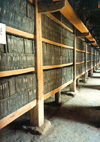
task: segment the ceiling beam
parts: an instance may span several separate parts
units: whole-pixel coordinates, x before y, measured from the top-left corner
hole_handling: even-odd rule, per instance
[[[61,11],[61,12],[64,16],[65,17],[67,18],[69,22],[73,24],[81,33],[88,33],[90,34],[85,37],[90,41],[95,41],[95,42],[91,44],[95,46],[97,45],[96,41],[89,32],[89,31],[82,21],[80,20],[71,6],[68,1],[69,0],[65,0],[65,7],[59,11]]]
[[[65,0],[48,0],[50,1],[39,0],[38,4],[39,10],[40,13],[51,12],[58,11],[63,8],[64,8],[65,4]]]
[[[78,37],[84,37],[89,35],[89,31],[88,33],[83,33],[77,32],[76,35]]]
[[[98,8],[100,8],[100,0],[98,0]]]

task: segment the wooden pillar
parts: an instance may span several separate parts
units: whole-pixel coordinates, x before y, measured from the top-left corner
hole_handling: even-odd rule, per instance
[[[91,51],[91,70],[89,72],[89,76],[90,78],[93,74],[92,63],[92,49]]]
[[[87,66],[87,45],[86,43],[85,54],[86,52],[85,57],[85,73],[82,77],[83,82],[86,83],[88,77]]]
[[[44,103],[43,88],[44,90],[43,83],[43,65],[42,50],[42,32],[41,19],[41,15],[42,14],[38,13],[38,0],[35,1],[36,11],[36,64],[37,80],[37,98],[36,98],[37,100],[36,107],[31,110],[30,114],[31,120],[31,124],[35,126],[41,127],[44,123]]]
[[[96,49],[96,71],[98,69],[98,65],[97,64],[98,64],[97,55],[97,51]]]
[[[76,43],[77,39],[76,34],[76,29],[75,29],[74,42],[74,51],[73,64],[74,65],[73,72],[73,82],[70,86],[70,90],[74,92],[76,92]]]
[[[61,93],[59,92],[58,91],[55,95],[55,103],[58,104],[61,102]]]

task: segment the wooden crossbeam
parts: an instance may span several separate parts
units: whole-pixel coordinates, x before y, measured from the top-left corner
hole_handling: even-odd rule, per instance
[[[54,0],[44,1],[42,0],[38,2],[39,10],[39,12],[43,13],[46,12],[51,12],[58,11],[64,7],[65,5],[65,0]]]
[[[36,50],[36,62],[37,60],[36,64],[37,80],[37,93],[36,98],[37,100],[36,107],[30,111],[31,125],[34,125],[40,127],[44,124],[44,103],[43,92],[44,88],[43,79],[43,59],[42,54],[43,56],[42,51],[42,32],[41,15],[38,11],[39,7],[38,6],[38,0],[35,0],[36,12],[36,47],[37,45]]]
[[[68,1],[69,0],[66,0],[65,3],[65,7],[59,11],[61,11],[61,12],[64,16],[65,17],[69,20],[69,22],[73,24],[76,28],[77,29],[82,33],[88,33],[90,34],[85,37],[90,41],[94,41],[96,42],[91,44],[96,45],[97,45],[96,41],[89,32],[89,31],[82,21],[80,20],[71,6]]]
[[[100,8],[100,0],[98,0],[98,8]]]
[[[78,37],[84,37],[89,35],[89,31],[88,33],[81,33],[77,32],[76,35]]]
[[[31,72],[34,72],[35,70],[34,66],[33,68],[19,69],[15,70],[5,71],[0,72],[0,77],[6,77],[10,76],[23,74]]]
[[[67,64],[55,65],[47,66],[43,66],[43,70],[52,69],[65,67],[73,65],[73,63],[69,63]]]
[[[16,35],[22,37],[24,37],[30,39],[34,39],[35,37],[33,34],[22,31],[8,26],[6,26],[6,32],[12,34],[12,35]]]

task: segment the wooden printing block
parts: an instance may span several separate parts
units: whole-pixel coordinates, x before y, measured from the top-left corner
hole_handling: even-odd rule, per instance
[[[7,42],[8,52],[10,53],[14,52],[14,48],[12,36],[11,35],[7,35]]]
[[[29,2],[25,0],[19,0],[19,10],[18,10],[21,14],[22,15],[26,15],[26,4]]]
[[[17,106],[15,105],[17,105],[16,98],[18,96],[14,95],[10,97],[9,100],[9,109],[10,113],[14,112],[16,110]]]
[[[16,93],[15,88],[15,77],[11,77],[13,78],[9,78],[9,84],[10,96],[14,95]]]
[[[16,47],[19,54],[20,53],[24,53],[24,43],[23,38],[21,38],[17,37],[16,39],[17,43]]]
[[[27,2],[27,16],[32,19],[34,19],[34,7],[31,3]]]
[[[5,46],[1,44],[0,45],[0,53],[4,53],[5,51]]]
[[[25,43],[25,53],[28,54],[32,54],[33,50],[33,49],[32,45],[33,47],[32,40],[25,39],[24,41]]]
[[[4,99],[0,101],[0,118],[2,118],[6,116],[9,112],[8,111],[8,106],[7,99]]]
[[[0,82],[0,100],[3,99],[3,92],[1,80]]]
[[[13,59],[13,69],[16,70],[14,69],[19,69],[20,68],[19,65],[20,59],[20,55],[18,54],[14,54]]]
[[[22,108],[22,97],[21,92],[17,94],[16,99],[17,103],[16,107],[18,110],[21,106]]]
[[[26,90],[22,92],[23,94],[23,105],[24,105],[28,103],[28,90]]]
[[[16,93],[17,93],[21,92],[22,88],[23,83],[22,85],[23,81],[22,83],[22,76],[16,76],[15,80],[16,86]]]
[[[5,99],[9,97],[9,90],[8,79],[4,79],[2,82],[2,89],[3,99]]]
[[[7,70],[7,64],[8,66],[7,61],[7,57],[6,53],[1,53],[0,56],[0,71],[4,71]]]
[[[36,98],[35,96],[37,95],[33,93],[35,93],[33,88],[29,88],[31,89],[28,89],[28,101],[30,102]]]

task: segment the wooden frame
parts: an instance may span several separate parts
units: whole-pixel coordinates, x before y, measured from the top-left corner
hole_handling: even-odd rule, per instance
[[[0,72],[0,77],[6,77],[10,76],[23,74],[31,72],[34,72],[35,70],[34,66],[33,68],[19,69],[15,70],[5,71]]]
[[[73,63],[69,63],[67,64],[55,65],[47,66],[43,66],[43,70],[52,69],[65,67],[73,65]]]
[[[73,49],[73,47],[69,46],[59,43],[58,43],[54,41],[49,40],[44,38],[42,38],[42,42],[49,43],[47,44],[52,44],[57,46],[66,48],[71,49]]]
[[[75,92],[76,86],[76,80],[90,70],[91,70],[97,66],[98,65],[100,65],[96,59],[96,64],[94,67],[87,69],[86,70],[86,71],[81,74],[77,76],[76,75],[76,64],[81,64],[85,61],[76,63],[76,51],[82,52],[86,52],[86,57],[87,55],[87,53],[94,54],[97,56],[97,54],[88,52],[83,50],[77,49],[76,48],[76,33],[75,31],[74,48],[70,46],[65,45],[61,43],[59,43],[43,38],[42,39],[41,30],[41,15],[42,14],[38,13],[38,9],[37,0],[36,1],[36,36],[30,33],[25,32],[8,26],[6,28],[6,32],[10,34],[26,38],[31,39],[36,39],[37,47],[37,54],[36,52],[37,65],[36,70],[34,67],[30,68],[14,70],[4,71],[0,72],[0,77],[7,77],[9,76],[22,74],[32,72],[36,72],[37,74],[37,84],[38,88],[37,97],[35,100],[29,103],[12,113],[0,120],[0,129],[1,129],[6,126],[13,121],[25,113],[29,111],[30,111],[31,117],[30,115],[31,120],[31,124],[34,125],[41,127],[44,123],[44,100],[48,99],[51,96],[55,94],[67,86],[73,83],[72,88]],[[44,42],[58,46],[74,50],[74,70],[73,74],[74,76],[73,80],[69,81],[66,83],[48,93],[44,95],[43,94],[44,85],[43,82],[43,70],[51,69],[60,68],[73,65],[73,63],[63,64],[59,65],[43,66],[42,49],[42,42]],[[75,24],[78,20],[79,24],[76,26],[83,32],[88,32],[88,30],[80,20],[81,19],[78,19],[73,10],[70,6],[67,0],[65,8],[61,10],[61,13],[75,26],[77,25]],[[68,27],[50,13],[45,14],[50,17],[53,20],[64,28],[72,33],[73,33],[73,30]],[[96,40],[94,39],[93,39],[91,34],[85,37],[91,41]],[[86,68],[87,66],[87,62],[91,62],[92,61],[87,61],[87,56],[86,58]],[[91,44],[97,46],[96,42],[94,43]],[[33,0],[28,0],[32,3],[33,3]],[[73,21],[73,19],[74,18],[76,18],[77,19]],[[84,41],[84,39],[80,38],[80,39]],[[72,14],[73,17],[71,17],[71,14]],[[68,12],[67,14],[65,13]],[[62,34],[61,37],[62,39]],[[69,12],[69,16],[68,14]]]
[[[82,64],[86,62],[84,61],[80,62],[77,62],[76,65],[78,64]]]
[[[35,37],[34,35],[20,30],[7,26],[6,28],[6,32],[12,34],[12,35],[16,35],[22,37],[32,39],[36,38]]]
[[[42,58],[43,60],[42,55],[42,26],[41,19],[41,15],[38,11],[38,0],[35,0],[36,12],[36,46],[37,46],[36,50],[37,48],[36,53],[36,59],[37,63],[36,64],[37,80],[37,98],[36,98],[37,100],[36,107],[31,110],[30,113],[31,124],[36,126],[41,127],[44,123],[44,103],[43,92],[44,88],[43,79],[43,62]]]

